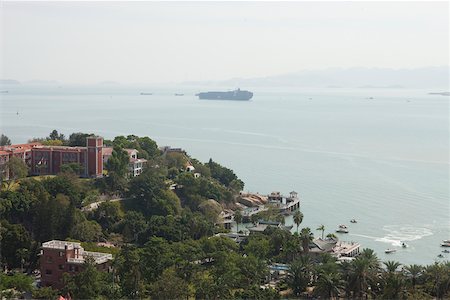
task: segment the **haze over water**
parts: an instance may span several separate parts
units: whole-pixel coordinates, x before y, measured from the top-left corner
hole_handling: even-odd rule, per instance
[[[442,239],[450,239],[449,168],[449,97],[426,94],[432,90],[388,89],[317,89],[245,88],[254,92],[254,98],[249,102],[197,100],[193,93],[211,88],[164,87],[41,87],[13,86],[7,88],[10,93],[0,95],[0,129],[15,143],[22,143],[33,137],[47,136],[51,130],[56,129],[67,135],[73,132],[91,132],[110,138],[119,135],[133,134],[152,137],[160,146],[169,145],[186,149],[190,155],[206,162],[210,157],[233,170],[246,183],[245,190],[266,194],[272,191],[280,191],[286,194],[293,189],[301,196],[301,209],[305,216],[301,227],[310,227],[318,237],[320,232],[314,230],[321,224],[325,225],[326,233],[334,232],[339,224],[347,224],[351,232],[347,235],[340,235],[340,239],[358,241],[365,247],[374,249],[382,260],[396,260],[406,264],[431,264],[443,249],[439,246]],[[386,255],[384,250],[393,247],[398,250],[396,254]],[[152,96],[141,96],[139,92],[153,92]],[[410,246],[405,249],[400,248],[402,240]],[[351,218],[358,219],[357,225],[348,223]],[[181,98],[173,93],[185,93]],[[286,223],[292,224],[291,216]]]

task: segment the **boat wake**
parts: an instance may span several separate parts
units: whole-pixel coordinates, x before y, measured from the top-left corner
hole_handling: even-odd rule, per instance
[[[394,246],[401,246],[403,242],[418,240],[424,237],[429,236],[434,234],[430,229],[422,227],[416,227],[409,225],[387,225],[382,228],[388,233],[383,237],[374,240],[377,241],[390,244]]]

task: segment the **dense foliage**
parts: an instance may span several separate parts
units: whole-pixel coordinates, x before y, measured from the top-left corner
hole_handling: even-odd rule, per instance
[[[253,234],[239,244],[228,238],[213,235],[225,231],[217,222],[219,214],[224,207],[233,207],[243,184],[231,170],[211,160],[204,164],[182,152],[162,153],[150,138],[131,135],[104,142],[114,147],[112,161],[108,163],[108,175],[100,179],[80,179],[75,166],[69,166],[56,176],[15,179],[15,184],[1,187],[0,194],[0,264],[3,268],[25,271],[28,275],[20,273],[0,274],[0,297],[12,298],[20,296],[20,292],[31,291],[35,299],[55,299],[58,294],[70,294],[73,299],[139,299],[143,298],[164,299],[198,298],[203,299],[268,299],[313,297],[328,298],[398,298],[411,299],[444,298],[450,296],[450,262],[441,262],[425,267],[416,265],[404,266],[392,261],[381,263],[372,250],[366,249],[354,261],[338,263],[331,255],[312,256],[308,251],[313,234],[310,228],[299,228],[304,214],[296,213],[293,218],[297,228],[295,235],[281,228],[268,227],[263,233]],[[52,239],[81,241],[86,250],[112,253],[114,257],[112,273],[100,272],[89,258],[81,272],[64,278],[65,288],[59,292],[49,288],[33,289],[31,272],[38,267],[39,244]],[[125,148],[136,148],[139,152],[139,156],[149,160],[144,173],[137,177],[130,178],[126,171]],[[82,145],[89,134],[79,133],[71,134],[68,140],[55,130],[44,141],[54,141],[71,146]],[[288,275],[277,282],[276,286],[260,288],[272,279],[268,266],[273,263],[283,263],[289,266]],[[271,209],[257,217],[276,220],[280,216]],[[96,242],[109,242],[115,244],[114,248],[103,247]],[[242,214],[237,212],[236,221],[241,222]],[[324,235],[325,228],[320,225],[318,229]],[[193,173],[187,166],[195,167]]]

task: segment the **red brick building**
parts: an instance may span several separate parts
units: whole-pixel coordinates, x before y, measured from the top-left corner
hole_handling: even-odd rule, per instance
[[[51,286],[57,289],[60,289],[64,287],[63,278],[63,274],[66,273],[73,275],[83,270],[83,266],[87,257],[89,256],[93,258],[98,270],[106,272],[111,271],[110,263],[113,255],[105,253],[85,251],[82,247],[80,243],[55,240],[42,243],[42,249],[40,259],[41,285],[44,286]]]
[[[28,167],[31,167],[31,153],[32,149],[42,145],[39,143],[31,143],[27,144],[20,144],[14,145],[0,146],[0,166],[5,164],[13,157],[17,157],[21,159],[26,163]],[[5,177],[6,180],[9,179],[9,173],[6,169],[1,172],[4,172],[6,176]]]
[[[82,177],[102,177],[103,169],[102,149],[103,147],[103,138],[99,137],[87,137],[87,147],[50,146],[38,146],[31,149],[31,175],[51,175],[61,172],[61,168],[64,164],[75,163],[79,165],[81,170],[80,175]]]

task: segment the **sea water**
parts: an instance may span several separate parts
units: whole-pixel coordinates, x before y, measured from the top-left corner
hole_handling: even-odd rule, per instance
[[[255,93],[252,101],[221,101],[199,100],[193,94],[202,91],[227,89],[178,86],[169,87],[79,86],[52,86],[42,87],[17,85],[0,88],[9,92],[0,95],[0,131],[10,137],[13,143],[22,143],[33,137],[47,136],[54,128],[67,135],[73,132],[95,133],[107,138],[122,135],[134,134],[153,138],[160,146],[167,145],[184,148],[192,156],[205,162],[211,158],[232,169],[246,184],[244,190],[266,194],[276,190],[286,194],[293,190],[299,192],[304,220],[300,227],[310,227],[318,238],[322,233],[315,229],[322,224],[326,227],[325,234],[334,232],[339,224],[347,224],[350,234],[338,234],[340,239],[359,242],[364,247],[375,249],[381,260],[396,260],[405,264],[429,264],[434,262],[443,249],[439,243],[444,239],[450,239],[449,150],[449,97],[427,94],[436,90],[389,89],[299,88],[247,88]],[[386,248],[398,249],[395,254],[384,254]],[[287,217],[286,224],[292,224],[292,217]],[[408,244],[409,248],[401,248],[402,241]],[[357,220],[356,225],[349,222],[353,218]],[[141,91],[153,95],[140,95]],[[449,253],[443,259],[450,259]]]

